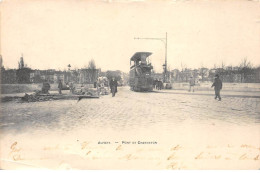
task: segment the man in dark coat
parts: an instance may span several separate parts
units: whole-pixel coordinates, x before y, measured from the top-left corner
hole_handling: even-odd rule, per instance
[[[116,92],[117,92],[117,82],[114,77],[113,77],[111,81],[110,82],[110,87],[112,95],[112,97],[114,97]]]
[[[222,88],[222,82],[219,78],[219,75],[217,74],[216,73],[214,82],[211,87],[215,86],[214,87],[215,93],[215,99],[217,99],[218,98],[220,102],[221,100],[220,91]]]

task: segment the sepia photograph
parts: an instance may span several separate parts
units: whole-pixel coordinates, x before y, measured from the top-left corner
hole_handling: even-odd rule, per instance
[[[0,0],[0,130],[0,170],[7,170],[260,170],[260,0],[74,0]]]

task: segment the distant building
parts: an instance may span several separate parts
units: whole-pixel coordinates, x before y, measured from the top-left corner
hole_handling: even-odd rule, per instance
[[[60,71],[56,71],[53,76],[54,83],[58,83],[60,79],[62,82],[65,82],[65,72]]]
[[[30,73],[30,82],[33,83],[41,83],[42,82],[40,72],[40,70],[32,70]]]
[[[2,84],[13,84],[17,83],[17,81],[16,70],[14,69],[5,70],[3,67],[1,70],[1,80]]]
[[[79,83],[84,84],[94,84],[94,82],[96,82],[98,78],[99,74],[100,69],[99,71],[99,69],[80,69],[79,72]]]
[[[54,83],[54,76],[55,70],[53,69],[49,69],[47,70],[41,70],[40,73],[40,77],[42,81],[46,81],[50,83]]]

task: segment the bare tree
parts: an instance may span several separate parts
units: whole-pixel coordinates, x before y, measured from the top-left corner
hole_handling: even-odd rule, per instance
[[[90,82],[95,82],[97,80],[98,72],[94,59],[91,59],[88,63],[88,67],[89,73],[88,77]]]
[[[240,64],[240,68],[251,68],[251,66],[252,66],[250,61],[247,60],[247,57],[246,57],[243,59],[242,60]]]
[[[225,64],[222,60],[222,65],[221,63],[222,69],[224,69],[226,65]]]
[[[21,69],[25,67],[24,64],[23,55],[22,55],[19,62],[18,63],[18,68]]]
[[[96,69],[96,65],[94,59],[91,59],[88,64],[88,69]]]
[[[185,63],[184,65],[181,61],[181,65],[182,73],[186,68],[187,70],[187,67]]]
[[[241,75],[241,82],[246,82],[247,78],[247,76],[251,73],[252,69],[252,67],[251,62],[247,60],[247,57],[246,57],[243,59],[242,60],[239,66],[239,71]]]
[[[199,70],[199,73],[201,77],[202,81],[203,82],[204,82],[206,74],[208,71],[208,69],[202,66]]]

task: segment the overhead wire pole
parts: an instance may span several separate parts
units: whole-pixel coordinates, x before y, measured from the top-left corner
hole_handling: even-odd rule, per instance
[[[164,38],[140,38],[138,37],[133,39],[141,39],[154,40],[158,40],[162,41],[165,45],[165,64],[163,65],[164,67],[164,82],[167,82],[167,31],[166,33],[166,37]]]

